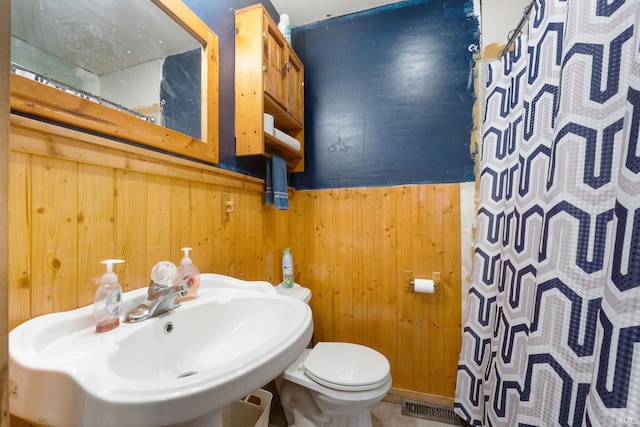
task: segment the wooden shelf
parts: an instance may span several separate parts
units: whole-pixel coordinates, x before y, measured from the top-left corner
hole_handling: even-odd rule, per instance
[[[293,148],[282,142],[270,134],[264,132],[264,141],[267,151],[264,155],[271,153],[276,154],[282,157],[286,160],[288,168],[287,169],[291,171],[295,171],[299,165],[299,163],[303,161],[303,157],[300,151],[293,150]]]
[[[303,122],[292,116],[286,108],[281,105],[268,94],[265,94],[264,99],[264,112],[273,115],[278,128],[279,129],[288,133],[291,132],[300,132],[304,127]]]
[[[235,79],[236,107],[236,156],[261,155],[269,158],[272,153],[281,156],[286,160],[289,172],[299,172],[304,170],[304,69],[302,63],[279,31],[276,24],[260,3],[252,6],[236,11],[236,74]],[[301,147],[298,152],[264,131],[264,113],[274,116],[274,127],[297,139]]]

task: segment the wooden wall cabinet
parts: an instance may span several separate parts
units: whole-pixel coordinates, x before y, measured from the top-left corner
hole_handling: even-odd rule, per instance
[[[300,172],[304,170],[304,69],[303,64],[280,32],[276,24],[261,4],[257,4],[236,11],[236,43],[235,68],[236,156],[278,154],[286,160],[289,172]],[[264,130],[264,113],[273,115],[276,128],[297,140],[300,144],[300,150],[295,150]]]

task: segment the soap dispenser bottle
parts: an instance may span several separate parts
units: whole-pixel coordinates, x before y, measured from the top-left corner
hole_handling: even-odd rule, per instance
[[[118,281],[118,277],[113,271],[113,264],[123,263],[123,260],[110,259],[101,261],[101,263],[106,265],[106,271],[100,280],[98,288],[95,294],[93,308],[96,325],[96,332],[105,332],[116,328],[119,324],[119,320],[121,308],[122,293],[122,289]]]
[[[189,247],[180,248],[183,251],[184,255],[178,268],[175,278],[175,284],[183,283],[190,280],[190,288],[187,293],[187,295],[178,299],[178,301],[188,301],[196,298],[200,282],[200,273],[197,267],[193,264],[192,260],[189,256],[189,252],[193,249]]]

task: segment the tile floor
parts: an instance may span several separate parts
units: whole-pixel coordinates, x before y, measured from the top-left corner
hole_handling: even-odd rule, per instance
[[[382,401],[372,409],[372,423],[373,427],[451,427],[450,424],[421,419],[415,417],[403,416],[401,412],[401,405]],[[287,427],[286,420],[277,399],[272,406],[270,416],[269,427]]]

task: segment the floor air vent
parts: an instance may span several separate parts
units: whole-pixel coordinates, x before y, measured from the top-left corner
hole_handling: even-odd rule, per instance
[[[462,426],[466,425],[462,419],[456,414],[452,408],[432,404],[413,400],[403,399],[402,402],[402,415],[404,415],[456,425]]]

